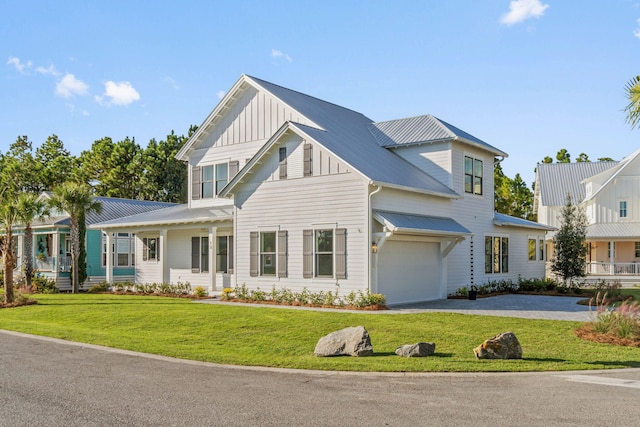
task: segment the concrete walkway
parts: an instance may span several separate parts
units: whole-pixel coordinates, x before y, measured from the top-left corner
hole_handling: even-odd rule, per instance
[[[430,312],[449,312],[478,315],[513,317],[532,319],[567,320],[572,321],[587,321],[592,320],[593,316],[588,306],[576,303],[587,298],[509,294],[478,299],[474,301],[463,299],[447,299],[413,304],[391,305],[389,310],[374,311],[300,307],[292,306],[227,302],[216,299],[199,300],[198,303],[239,305],[239,304],[253,307],[327,311],[342,312],[356,312],[362,314],[406,314]]]

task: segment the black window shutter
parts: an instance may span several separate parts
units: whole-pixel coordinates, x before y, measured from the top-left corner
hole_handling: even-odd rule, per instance
[[[259,254],[258,250],[259,244],[259,232],[250,232],[250,277],[258,277],[258,266]]]
[[[198,167],[192,167],[192,200],[196,200],[200,199],[201,195],[201,169],[198,165]]]
[[[335,273],[337,279],[346,279],[346,229],[340,228],[335,230],[335,253],[336,267]]]
[[[191,266],[192,272],[196,273],[200,272],[200,237],[192,237],[191,250],[192,251],[191,258]]]
[[[278,277],[287,277],[287,231],[278,231],[278,240],[277,244],[278,248],[278,256],[277,263],[278,273]]]
[[[312,278],[313,276],[313,230],[303,230],[303,278]]]
[[[312,176],[312,158],[313,148],[312,144],[308,143],[304,143],[304,176]]]
[[[229,180],[230,180],[238,173],[239,169],[239,160],[229,161],[229,167],[228,172]]]
[[[282,179],[286,179],[287,177],[287,152],[286,147],[281,147],[279,150],[279,178]]]

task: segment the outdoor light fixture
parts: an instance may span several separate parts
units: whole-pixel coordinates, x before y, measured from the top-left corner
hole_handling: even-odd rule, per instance
[[[378,247],[376,242],[374,241],[371,246],[372,253],[377,253]]]

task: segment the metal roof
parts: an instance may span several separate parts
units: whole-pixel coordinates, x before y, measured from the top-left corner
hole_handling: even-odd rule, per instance
[[[469,235],[473,233],[454,220],[450,218],[420,215],[378,210],[374,210],[374,218],[386,227],[393,232],[434,235]]]
[[[215,207],[189,208],[188,204],[181,204],[154,211],[94,224],[87,228],[100,229],[137,227],[161,225],[182,224],[207,223],[219,221],[233,220],[233,205]]]
[[[618,165],[618,162],[577,162],[575,163],[539,163],[537,166],[537,184],[539,188],[542,205],[549,206],[560,206],[565,204],[567,194],[571,194],[574,203],[579,203],[584,200],[586,193],[585,186],[582,181],[590,177],[603,172]]]
[[[381,146],[390,148],[415,144],[430,143],[441,141],[459,140],[459,141],[482,148],[500,156],[507,156],[507,154],[476,137],[450,124],[431,115],[424,115],[415,117],[374,123],[368,128]]]
[[[640,223],[634,222],[618,222],[616,223],[608,223],[592,224],[587,226],[586,231],[587,239],[610,239],[614,238],[616,239],[625,238],[631,240],[640,240]]]
[[[506,226],[528,228],[536,229],[540,230],[549,231],[555,230],[554,227],[549,226],[532,221],[527,220],[522,218],[510,216],[502,213],[494,212],[494,224],[498,226]]]

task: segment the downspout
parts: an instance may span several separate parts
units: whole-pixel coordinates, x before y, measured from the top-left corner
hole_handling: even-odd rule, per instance
[[[368,286],[369,292],[373,293],[372,284],[372,277],[373,255],[371,245],[373,241],[373,231],[372,227],[373,223],[372,214],[372,197],[376,194],[381,191],[382,187],[379,185],[371,184],[369,185],[373,185],[378,188],[369,193],[367,202],[368,223],[367,240],[368,264]],[[376,263],[376,270],[377,268],[377,261]]]

